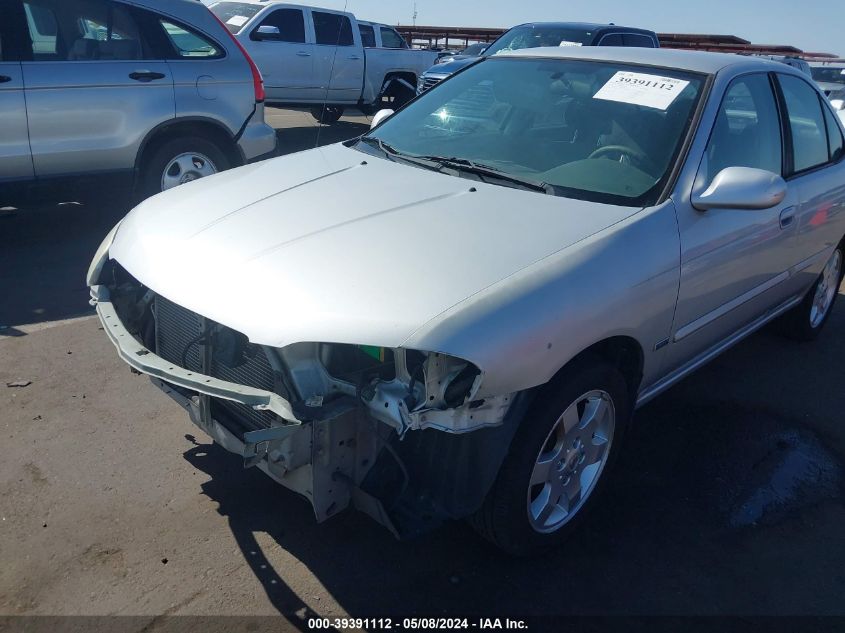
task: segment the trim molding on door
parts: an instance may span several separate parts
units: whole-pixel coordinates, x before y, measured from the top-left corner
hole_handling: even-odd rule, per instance
[[[755,287],[750,290],[677,330],[672,341],[678,342],[696,332],[714,321],[771,289],[777,285],[789,279],[790,275],[789,270],[784,272]]]
[[[755,298],[810,267],[825,256],[831,247],[827,247],[773,278],[728,302],[677,330],[673,338],[673,342],[678,342],[742,305]]]
[[[686,376],[712,360],[731,347],[801,302],[804,295],[800,294],[791,298],[739,330],[646,389],[641,392],[636,403],[637,409],[672,386]]]

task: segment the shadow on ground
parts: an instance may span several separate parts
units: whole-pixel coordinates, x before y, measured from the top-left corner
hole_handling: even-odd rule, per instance
[[[11,211],[0,212],[0,317],[0,336],[19,336],[24,334],[17,326],[55,321],[91,314],[93,310],[88,304],[89,292],[85,284],[85,275],[95,251],[107,233],[134,206],[127,192],[110,191],[93,197],[97,202],[53,202],[28,205]],[[287,154],[342,141],[362,134],[369,129],[368,125],[345,120],[332,125],[293,127],[278,130],[280,152]]]
[[[369,125],[342,120],[332,125],[309,125],[297,127],[290,127],[276,130],[280,148],[284,146],[286,154],[311,149],[316,147],[341,142],[361,135],[369,131]]]
[[[120,195],[111,198],[110,202],[97,205],[75,203],[43,204],[22,208],[0,216],[0,325],[0,336],[16,335],[21,332],[14,326],[66,319],[94,313],[88,303],[89,293],[85,280],[87,270],[95,251],[107,233],[129,210],[130,202]]]
[[[479,539],[465,523],[454,523],[413,542],[396,542],[386,531],[362,515],[348,512],[318,526],[308,503],[274,483],[257,470],[243,470],[240,459],[205,441],[184,454],[190,464],[211,476],[202,492],[218,503],[244,556],[276,609],[303,630],[309,613],[305,600],[286,584],[287,569],[274,569],[254,536],[263,531],[310,570],[344,609],[355,616],[490,614],[535,616],[641,614],[656,615],[845,614],[845,543],[841,467],[845,450],[845,428],[841,425],[845,396],[839,371],[823,371],[839,366],[845,347],[845,310],[840,305],[821,341],[806,346],[787,342],[767,332],[760,333],[639,411],[606,497],[585,526],[560,551],[532,560],[508,559]]]

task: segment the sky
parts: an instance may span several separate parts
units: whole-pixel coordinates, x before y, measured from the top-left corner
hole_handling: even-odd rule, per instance
[[[524,22],[539,21],[565,21],[612,22],[621,25],[645,28],[660,32],[704,33],[736,35],[760,44],[783,44],[796,46],[808,52],[827,52],[845,56],[845,4],[839,0],[663,0],[417,0],[417,24],[437,26],[508,27]],[[414,8],[414,0],[322,0],[318,2],[298,2],[327,8],[346,9],[362,19],[392,24],[411,24]]]

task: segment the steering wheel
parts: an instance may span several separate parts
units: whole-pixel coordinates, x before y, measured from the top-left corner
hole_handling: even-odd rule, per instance
[[[588,159],[597,159],[603,157],[607,154],[611,154],[616,153],[620,154],[620,162],[626,162],[621,159],[624,157],[628,157],[630,161],[637,163],[647,170],[653,166],[651,159],[642,151],[623,145],[606,145],[608,146],[599,147],[588,156]]]

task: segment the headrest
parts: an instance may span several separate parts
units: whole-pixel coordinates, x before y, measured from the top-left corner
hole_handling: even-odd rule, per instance
[[[95,40],[83,38],[75,41],[68,54],[68,60],[72,61],[79,60],[94,60],[99,59],[99,42]]]
[[[99,43],[100,59],[121,60],[136,60],[141,58],[139,42],[135,40],[110,40]]]

